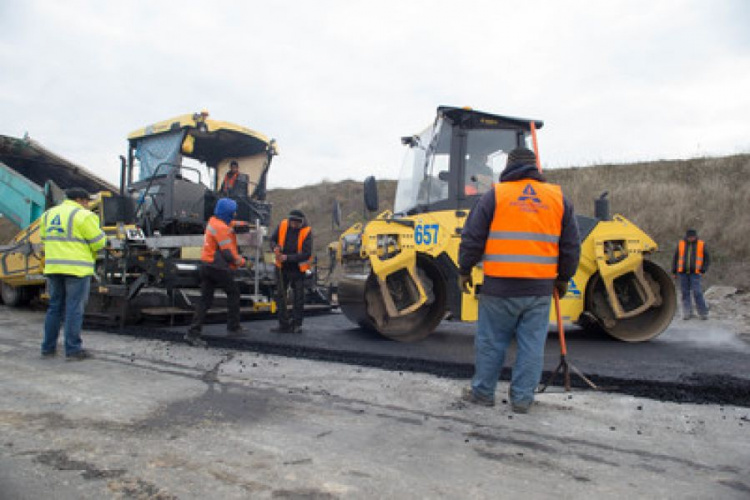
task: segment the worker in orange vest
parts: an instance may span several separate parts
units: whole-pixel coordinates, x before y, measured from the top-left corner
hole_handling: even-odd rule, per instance
[[[277,282],[277,303],[279,326],[271,331],[282,333],[301,333],[304,314],[304,278],[312,272],[310,264],[313,247],[313,238],[311,228],[307,225],[304,213],[299,210],[292,210],[286,219],[282,220],[270,237],[271,248],[275,255],[275,259]],[[287,307],[287,291],[290,286],[293,292],[293,309],[291,321]]]
[[[699,316],[702,320],[708,320],[708,309],[703,294],[701,280],[702,275],[706,273],[710,262],[709,254],[704,241],[698,238],[696,229],[688,229],[684,239],[680,240],[674,255],[673,264],[673,275],[680,278],[683,312],[683,320],[690,320],[693,316],[692,299],[694,299]]]
[[[533,401],[535,390],[541,380],[552,293],[555,289],[562,299],[577,268],[580,254],[579,232],[572,204],[564,196],[559,186],[548,183],[536,167],[536,155],[528,148],[516,148],[510,152],[499,183],[481,196],[470,213],[463,229],[459,251],[459,286],[464,293],[470,293],[473,284],[471,274],[473,267],[482,263],[484,279],[479,298],[479,313],[475,343],[475,373],[470,386],[464,389],[461,398],[472,403],[493,407],[498,379],[504,363],[506,349],[515,337],[517,341],[516,361],[512,371],[510,401],[514,412],[527,413]]]
[[[230,161],[230,168],[227,172],[221,184],[219,192],[221,196],[229,197],[239,195],[238,191],[242,174],[240,174],[238,162],[235,160]]]
[[[240,290],[235,278],[235,270],[248,264],[247,259],[239,254],[234,227],[239,224],[233,220],[236,215],[237,203],[229,198],[223,198],[217,201],[213,216],[209,219],[204,235],[204,242],[201,254],[200,279],[201,285],[201,295],[196,307],[194,316],[185,339],[190,344],[198,347],[207,345],[200,337],[206,312],[212,305],[216,287],[225,290],[227,303],[227,330],[230,335],[238,335],[244,332],[240,322]]]

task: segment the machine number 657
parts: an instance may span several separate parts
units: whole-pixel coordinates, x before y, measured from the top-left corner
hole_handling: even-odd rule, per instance
[[[439,224],[421,224],[417,226],[416,224],[414,238],[415,236],[415,243],[418,245],[426,245],[437,244],[438,239]]]

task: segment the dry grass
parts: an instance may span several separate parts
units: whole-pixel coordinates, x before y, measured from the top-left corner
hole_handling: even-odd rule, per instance
[[[719,283],[745,288],[750,284],[750,249],[745,239],[750,230],[750,219],[747,214],[750,204],[750,155],[737,155],[723,158],[702,158],[679,161],[663,161],[624,165],[605,165],[593,167],[550,170],[545,173],[550,181],[561,184],[565,193],[570,197],[579,213],[593,215],[593,199],[603,191],[609,191],[612,213],[620,213],[638,225],[656,240],[661,250],[655,260],[670,270],[673,253],[678,240],[683,237],[687,228],[695,228],[706,242],[711,253],[712,265],[706,277],[707,285]]]

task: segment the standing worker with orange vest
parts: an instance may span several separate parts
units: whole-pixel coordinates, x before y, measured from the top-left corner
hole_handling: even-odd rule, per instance
[[[562,297],[567,291],[568,282],[576,272],[580,254],[579,232],[572,204],[563,195],[559,186],[547,183],[537,168],[535,154],[527,148],[517,148],[509,153],[507,164],[494,188],[482,195],[472,210],[462,231],[459,253],[459,287],[468,294],[472,285],[471,268],[482,262],[484,279],[479,298],[479,313],[475,345],[475,373],[470,386],[462,394],[463,400],[486,406],[494,406],[496,387],[507,349],[515,336],[517,343],[516,361],[512,371],[510,399],[514,413],[527,413],[534,399],[534,392],[541,379],[545,344],[549,326],[549,315],[553,288]]]
[[[185,336],[185,340],[192,345],[199,347],[207,345],[200,337],[206,312],[212,305],[216,287],[221,288],[226,292],[227,308],[227,330],[230,335],[237,335],[243,332],[240,322],[240,290],[235,278],[235,270],[246,265],[248,260],[239,254],[233,220],[236,214],[237,204],[234,200],[223,198],[217,202],[213,215],[209,220],[204,235],[204,242],[202,250],[200,271],[201,293],[190,328]]]
[[[690,320],[693,316],[692,299],[694,298],[699,316],[703,320],[708,320],[708,308],[704,299],[701,282],[701,276],[707,271],[710,261],[709,254],[704,241],[697,238],[697,231],[693,229],[687,229],[685,238],[679,242],[674,255],[673,266],[673,274],[680,278],[683,313],[683,320]]]
[[[283,333],[300,333],[304,315],[304,278],[310,271],[310,263],[313,246],[313,238],[311,228],[306,224],[304,214],[299,210],[291,210],[287,219],[282,220],[270,237],[271,247],[276,256],[275,262],[277,270],[277,301],[279,326],[271,331]],[[287,288],[292,287],[293,295],[293,313],[290,321],[287,305]]]

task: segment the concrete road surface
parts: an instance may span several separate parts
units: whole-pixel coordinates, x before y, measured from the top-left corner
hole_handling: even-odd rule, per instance
[[[750,409],[743,407],[666,403],[615,394],[557,390],[539,396],[529,415],[514,415],[505,402],[494,408],[467,406],[456,398],[467,381],[215,348],[198,349],[175,343],[86,332],[83,341],[97,358],[80,362],[39,358],[42,314],[0,308],[0,498],[100,499],[105,498],[197,499],[214,498],[280,498],[319,499],[354,498],[695,498],[747,499],[750,495]],[[499,395],[508,390],[501,382]]]

